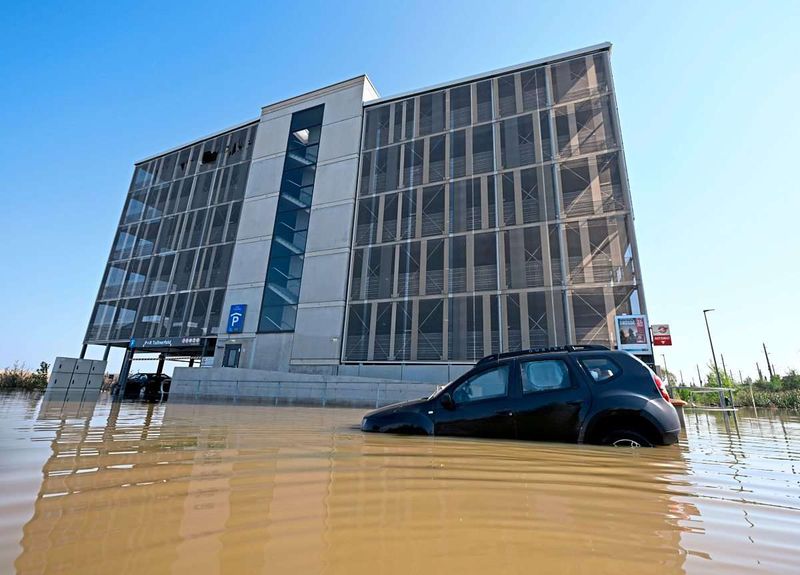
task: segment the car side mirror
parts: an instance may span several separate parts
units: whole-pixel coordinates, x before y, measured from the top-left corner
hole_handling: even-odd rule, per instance
[[[452,397],[450,393],[445,393],[441,395],[440,400],[441,405],[446,409],[451,410],[455,408],[455,404]]]

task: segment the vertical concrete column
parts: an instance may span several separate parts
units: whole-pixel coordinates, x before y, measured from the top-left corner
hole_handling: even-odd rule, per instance
[[[523,292],[518,294],[519,298],[520,327],[521,331],[521,347],[528,350],[531,346],[530,337],[530,326],[527,293]]]
[[[130,348],[126,348],[126,350],[121,367],[118,382],[118,390],[116,399],[121,400],[124,396],[126,386],[134,354],[134,350]]]
[[[592,283],[594,279],[592,261],[592,252],[588,225],[588,221],[585,220],[578,223],[581,247],[581,267],[583,271],[585,283]]]
[[[565,227],[563,221],[563,210],[561,205],[562,199],[560,184],[560,173],[559,164],[554,164],[553,179],[553,187],[555,198],[554,212],[558,225],[560,265],[562,278],[563,318],[566,328],[564,344],[573,344],[575,339],[574,328],[571,319],[569,295],[567,290],[568,284],[568,271]],[[551,138],[551,154],[555,161],[557,157],[557,143],[554,134],[555,118],[552,108],[550,114]],[[546,85],[547,101],[553,103],[552,81],[551,77],[552,67],[548,66],[545,77]],[[548,306],[548,314],[552,306]],[[553,326],[558,325],[553,322]]]

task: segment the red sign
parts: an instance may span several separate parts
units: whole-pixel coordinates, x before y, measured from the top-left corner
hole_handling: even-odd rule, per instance
[[[671,346],[672,344],[670,329],[668,324],[654,324],[651,326],[652,332],[654,345],[660,345]]]

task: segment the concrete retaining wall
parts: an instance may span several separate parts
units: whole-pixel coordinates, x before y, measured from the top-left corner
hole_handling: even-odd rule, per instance
[[[435,391],[437,383],[401,382],[396,380],[347,376],[339,376],[234,368],[175,368],[170,391],[170,399],[184,399],[188,400],[209,399],[259,403],[360,406],[377,407],[401,401],[426,397]]]

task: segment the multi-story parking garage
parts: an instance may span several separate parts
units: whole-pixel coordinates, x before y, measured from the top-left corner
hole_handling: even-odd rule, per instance
[[[257,119],[138,162],[84,343],[125,347],[129,356],[143,350],[205,357],[204,365],[304,373],[377,376],[405,380],[445,381],[489,353],[525,348],[589,343],[615,345],[615,316],[645,313],[628,184],[609,59],[609,43],[382,99],[365,75],[266,106]]]

